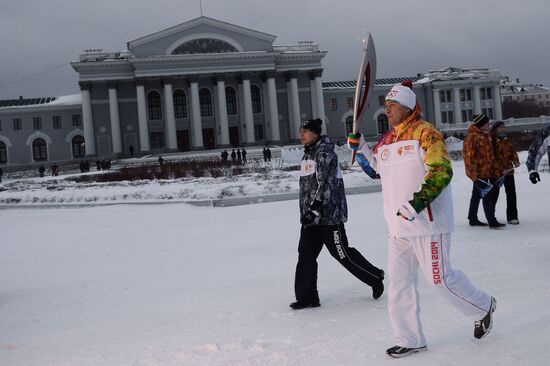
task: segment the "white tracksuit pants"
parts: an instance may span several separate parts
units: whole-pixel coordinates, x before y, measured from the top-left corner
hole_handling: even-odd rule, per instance
[[[389,244],[388,268],[389,272],[388,309],[394,335],[399,346],[410,348],[425,346],[426,342],[421,326],[419,300],[417,287],[419,266],[424,274],[425,278],[459,310],[474,321],[482,319],[487,313],[490,307],[491,299],[489,295],[475,287],[464,273],[451,267],[449,256],[450,250],[451,234],[439,234],[432,236],[408,237],[390,237]]]

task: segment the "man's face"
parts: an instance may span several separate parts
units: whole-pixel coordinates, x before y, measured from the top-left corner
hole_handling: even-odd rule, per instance
[[[405,120],[409,114],[410,110],[400,105],[399,103],[391,101],[386,101],[386,113],[390,126],[393,127],[397,126]]]
[[[317,139],[318,135],[309,130],[304,128],[300,128],[300,141],[302,145],[310,145]]]
[[[501,135],[503,135],[505,132],[505,126],[503,125],[500,126],[495,129],[496,134]]]
[[[484,125],[480,127],[481,130],[485,132],[489,132],[490,128],[490,123],[485,123]]]

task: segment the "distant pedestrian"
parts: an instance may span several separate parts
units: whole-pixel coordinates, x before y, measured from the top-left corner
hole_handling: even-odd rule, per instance
[[[162,167],[164,163],[164,160],[162,156],[159,156],[158,161],[159,165]]]
[[[2,182],[2,178],[3,172],[2,168],[0,168],[0,184]]]
[[[264,162],[267,162],[267,149],[265,146],[263,149],[263,154]]]
[[[45,170],[46,170],[44,166],[42,164],[38,169],[39,175],[40,177],[44,177]]]
[[[101,161],[99,160],[97,160],[96,163],[96,167],[97,171],[101,171],[102,167]]]
[[[240,149],[238,149],[237,152],[237,162],[240,163],[242,162],[242,154]]]
[[[243,147],[242,152],[242,159],[244,163],[247,163],[247,157],[246,159],[247,153],[247,152]]]
[[[267,157],[267,161],[270,162],[271,160],[271,151],[267,146],[266,151]]]
[[[58,176],[59,174],[59,167],[56,163],[52,163],[51,168],[52,177],[53,176]]]
[[[129,147],[129,152],[131,157],[135,156],[134,155],[134,147],[135,146],[131,145]]]
[[[514,169],[520,166],[520,163],[518,155],[512,143],[506,135],[504,122],[500,121],[496,121],[491,128],[493,146],[496,160],[503,171],[504,181],[503,183],[505,188],[507,207],[506,212],[508,224],[516,225],[519,224],[517,206],[517,201],[514,174]],[[500,188],[497,186],[492,189],[495,189],[495,204],[498,199]]]
[[[221,160],[224,162],[226,162],[228,159],[229,154],[228,154],[227,150],[224,150],[221,154]]]
[[[473,122],[468,129],[468,134],[464,141],[463,150],[464,162],[466,174],[473,182],[473,186],[469,209],[468,218],[470,226],[487,226],[487,223],[481,222],[478,218],[477,214],[480,200],[482,200],[484,212],[490,228],[497,229],[503,229],[506,225],[497,221],[495,214],[495,193],[494,186],[502,172],[495,159],[493,150],[489,135],[490,125],[489,118],[484,114],[474,115]]]
[[[231,158],[232,162],[235,162],[236,158],[236,153],[234,149],[232,149]]]
[[[548,156],[548,161],[550,164],[550,125],[547,125],[540,131],[535,140],[530,147],[526,164],[529,172],[529,178],[532,183],[535,184],[541,180],[538,171],[539,163],[546,153]]]

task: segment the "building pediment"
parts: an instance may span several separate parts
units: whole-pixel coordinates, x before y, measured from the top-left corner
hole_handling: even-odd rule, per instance
[[[213,19],[206,17],[200,17],[192,20],[128,42],[128,49],[137,57],[146,57],[168,55],[189,54],[226,53],[260,51],[272,51],[276,36]]]

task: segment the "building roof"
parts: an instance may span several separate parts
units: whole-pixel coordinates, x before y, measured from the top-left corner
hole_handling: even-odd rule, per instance
[[[0,109],[18,108],[39,107],[61,106],[70,105],[77,105],[81,104],[81,94],[75,94],[73,95],[68,95],[56,97],[25,98],[14,99],[6,100],[0,100]]]
[[[388,86],[397,84],[402,82],[407,79],[412,81],[413,83],[421,79],[418,75],[413,77],[406,77],[386,78],[376,79],[375,86]],[[328,89],[341,89],[356,88],[356,81],[352,80],[353,81],[343,81],[327,82],[323,82],[323,88]]]

